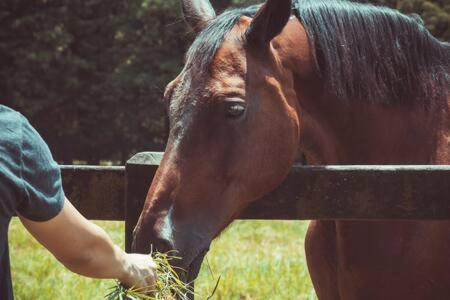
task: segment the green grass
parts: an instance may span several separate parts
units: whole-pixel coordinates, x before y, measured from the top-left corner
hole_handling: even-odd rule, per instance
[[[237,221],[224,232],[213,244],[207,258],[213,272],[214,277],[204,263],[196,285],[196,293],[207,296],[213,288],[219,275],[221,280],[213,299],[237,299],[241,300],[260,299],[268,300],[285,299],[316,299],[307,271],[303,247],[303,241],[307,223],[303,222],[261,221]],[[9,233],[10,241],[10,251],[15,295],[17,300],[52,300],[103,299],[110,287],[114,285],[114,280],[94,280],[75,275],[68,271],[60,264],[28,234],[16,218],[11,224]],[[120,222],[96,222],[108,232],[116,243],[123,246],[124,223]]]

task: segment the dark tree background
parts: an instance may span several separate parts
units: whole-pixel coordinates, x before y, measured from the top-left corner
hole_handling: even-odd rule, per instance
[[[100,160],[112,160],[122,164],[130,155],[139,151],[163,149],[165,138],[165,109],[161,100],[164,87],[181,69],[183,55],[193,37],[181,18],[179,0],[0,0],[0,103],[15,108],[27,116],[49,144],[57,160],[62,163],[71,163],[75,159],[98,165]],[[407,13],[418,13],[423,17],[427,26],[433,34],[443,40],[450,41],[450,2],[446,0],[377,0],[372,2],[397,8]],[[245,5],[258,2],[254,0],[216,0],[212,3],[220,11],[232,5]]]

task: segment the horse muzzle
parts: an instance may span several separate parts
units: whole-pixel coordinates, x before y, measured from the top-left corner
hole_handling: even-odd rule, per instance
[[[134,252],[147,254],[153,252],[167,253],[171,256],[178,257],[171,260],[171,264],[175,267],[180,277],[186,282],[192,282],[198,275],[204,258],[209,249],[211,239],[203,236],[189,229],[189,227],[184,227],[185,230],[179,231],[172,228],[170,232],[163,223],[157,221],[149,222],[149,220],[141,220],[137,225],[133,233],[133,240],[131,250]]]

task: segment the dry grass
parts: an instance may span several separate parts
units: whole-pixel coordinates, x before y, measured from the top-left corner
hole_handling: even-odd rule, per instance
[[[116,284],[112,289],[112,290],[106,297],[107,300],[169,300],[173,299],[188,300],[188,294],[193,292],[188,284],[187,284],[182,281],[174,268],[171,264],[172,261],[180,258],[167,253],[151,252],[149,259],[151,256],[157,267],[156,271],[157,275],[155,286],[137,289],[135,288],[125,289],[118,281]]]

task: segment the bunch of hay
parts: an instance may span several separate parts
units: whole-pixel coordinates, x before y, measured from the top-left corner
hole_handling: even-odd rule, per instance
[[[131,288],[127,289],[118,282],[117,281],[115,286],[111,288],[111,292],[104,297],[108,300],[169,300],[174,299],[187,300],[189,294],[193,293],[193,292],[188,283],[184,283],[179,277],[175,269],[171,266],[170,262],[175,259],[180,259],[179,257],[173,256],[167,253],[152,252],[151,256],[157,266],[156,272],[157,274],[157,279],[154,287],[142,288],[141,289]],[[144,291],[149,292],[148,294],[143,294]]]

